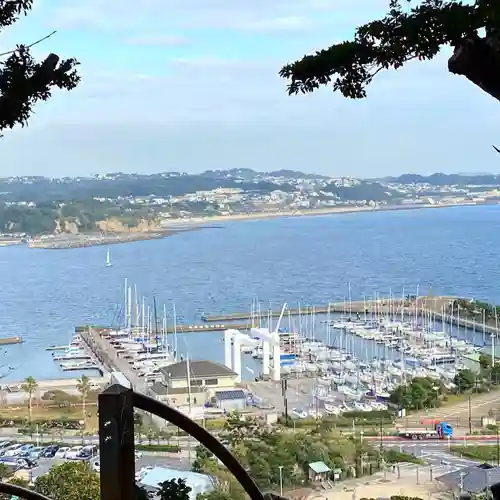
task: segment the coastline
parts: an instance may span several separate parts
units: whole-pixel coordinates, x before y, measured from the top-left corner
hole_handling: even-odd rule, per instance
[[[93,246],[106,246],[125,243],[165,238],[183,232],[192,231],[202,229],[199,227],[186,227],[177,229],[167,228],[157,231],[125,233],[124,234],[116,233],[111,235],[89,234],[84,234],[57,236],[40,240],[35,240],[28,243],[28,248],[39,249],[66,249],[83,248]]]
[[[378,207],[332,207],[321,209],[305,209],[293,211],[292,210],[273,212],[259,212],[246,214],[224,215],[205,217],[195,217],[187,219],[168,221],[164,222],[164,227],[172,227],[178,224],[184,223],[195,224],[218,223],[233,221],[254,220],[280,218],[284,218],[331,215],[337,215],[357,213],[369,213],[393,211],[408,211],[413,210],[446,208],[462,206],[478,206],[495,204],[499,203],[458,202],[460,203],[436,204],[393,205]]]
[[[352,207],[332,207],[317,209],[287,210],[272,212],[257,212],[245,214],[219,215],[207,217],[195,217],[183,219],[164,220],[160,229],[156,231],[145,232],[115,233],[111,235],[91,234],[85,234],[57,236],[40,240],[35,240],[27,244],[29,248],[48,249],[61,249],[82,248],[103,245],[110,245],[165,238],[183,232],[204,229],[208,229],[207,224],[221,224],[226,222],[298,217],[351,214],[356,213],[369,213],[393,211],[406,211],[413,210],[446,208],[462,206],[481,206],[487,204],[500,204],[500,202],[490,203],[464,202],[455,203],[433,204],[388,205],[380,207],[366,207],[362,206]]]

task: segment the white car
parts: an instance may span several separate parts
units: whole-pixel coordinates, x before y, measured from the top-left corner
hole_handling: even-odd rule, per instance
[[[16,444],[7,448],[3,454],[3,456],[8,457],[12,457],[17,455],[25,445],[26,444]]]
[[[71,449],[68,447],[62,447],[60,448],[59,448],[54,457],[54,458],[58,458],[61,459],[66,458],[66,456],[67,452]]]
[[[100,471],[100,462],[98,461],[94,461],[91,465],[94,471],[99,473]]]
[[[292,411],[292,418],[295,418],[304,419],[308,417],[308,413],[303,409],[299,408],[294,408]]]
[[[135,457],[135,459],[139,459],[143,457],[143,453],[139,451],[134,451]]]
[[[71,460],[75,460],[79,458],[79,455],[83,448],[82,446],[75,446],[71,448],[66,452],[65,458]]]

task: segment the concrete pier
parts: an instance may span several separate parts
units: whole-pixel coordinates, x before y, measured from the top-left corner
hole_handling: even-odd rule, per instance
[[[492,335],[500,335],[500,329],[490,323],[484,324],[480,321],[475,321],[470,318],[446,313],[450,302],[459,298],[450,296],[423,296],[410,299],[390,299],[370,300],[334,303],[323,305],[287,309],[285,315],[297,316],[302,315],[320,314],[324,315],[330,313],[335,314],[344,313],[348,316],[353,315],[391,315],[396,319],[401,317],[405,320],[419,316],[432,316],[439,321],[484,333]],[[211,316],[206,315],[201,318],[205,323],[232,321],[251,321],[253,315],[249,313],[231,313],[226,315]],[[268,317],[276,318],[280,316],[282,310],[270,311],[263,310],[261,316],[264,320]],[[239,325],[231,325],[230,328],[241,329]]]
[[[147,394],[146,386],[146,382],[138,377],[126,359],[120,358],[117,351],[105,337],[109,334],[109,329],[99,328],[95,328],[91,326],[86,326],[77,330],[82,339],[96,358],[109,372],[116,371],[121,372],[131,383],[134,390],[142,393]]]

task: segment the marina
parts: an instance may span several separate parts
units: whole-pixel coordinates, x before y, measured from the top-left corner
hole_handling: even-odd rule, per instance
[[[51,351],[53,361],[58,363],[62,372],[77,371],[81,372],[86,371],[90,371],[97,372],[100,376],[104,375],[105,371],[88,349],[84,342],[79,334],[75,334],[67,346],[50,346],[45,349]]]
[[[266,401],[259,389],[269,384],[295,383],[297,403],[293,411],[301,416],[339,415],[349,411],[367,411],[387,409],[392,390],[416,377],[426,377],[452,390],[457,372],[469,366],[485,346],[494,344],[496,337],[482,322],[463,322],[459,310],[450,310],[453,298],[416,297],[411,300],[386,298],[375,301],[348,301],[324,314],[311,307],[299,315],[284,302],[277,318],[270,312],[261,313],[256,302],[251,304],[248,324],[232,323],[213,325],[224,332],[219,346],[223,352],[223,365],[236,374],[236,382],[244,385],[252,404],[276,404],[279,394]],[[150,306],[138,294],[135,288],[125,284],[123,324],[118,327],[78,326],[68,349],[62,355],[54,353],[53,358],[67,357],[71,362],[60,364],[63,370],[90,369],[95,363],[110,374],[120,373],[135,389],[146,393],[162,379],[161,369],[190,358],[178,353],[179,334],[184,332],[176,322],[175,305],[170,316],[165,305],[159,312],[155,302]],[[429,308],[430,300],[442,308]],[[80,362],[75,356],[85,356]]]

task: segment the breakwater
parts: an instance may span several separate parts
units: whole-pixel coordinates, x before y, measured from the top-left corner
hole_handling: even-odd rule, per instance
[[[177,233],[196,230],[201,228],[194,227],[192,228],[143,232],[118,233],[110,234],[89,234],[67,235],[63,237],[57,236],[32,241],[28,244],[29,248],[56,249],[63,249],[82,248],[101,245],[109,245],[139,241],[157,239],[163,238],[177,234]]]
[[[330,303],[326,305],[322,305],[291,308],[286,308],[285,315],[296,316],[305,316],[315,314],[343,314],[347,316],[367,314],[371,316],[388,315],[406,320],[418,316],[431,316],[438,321],[471,330],[492,335],[500,335],[500,327],[483,321],[457,314],[456,309],[449,306],[459,298],[450,296],[426,296],[409,299],[385,299]],[[237,312],[223,315],[203,315],[202,320],[209,324],[213,322],[244,321],[255,324],[260,316],[254,313]],[[281,310],[261,311],[260,318],[278,318],[281,314]]]

